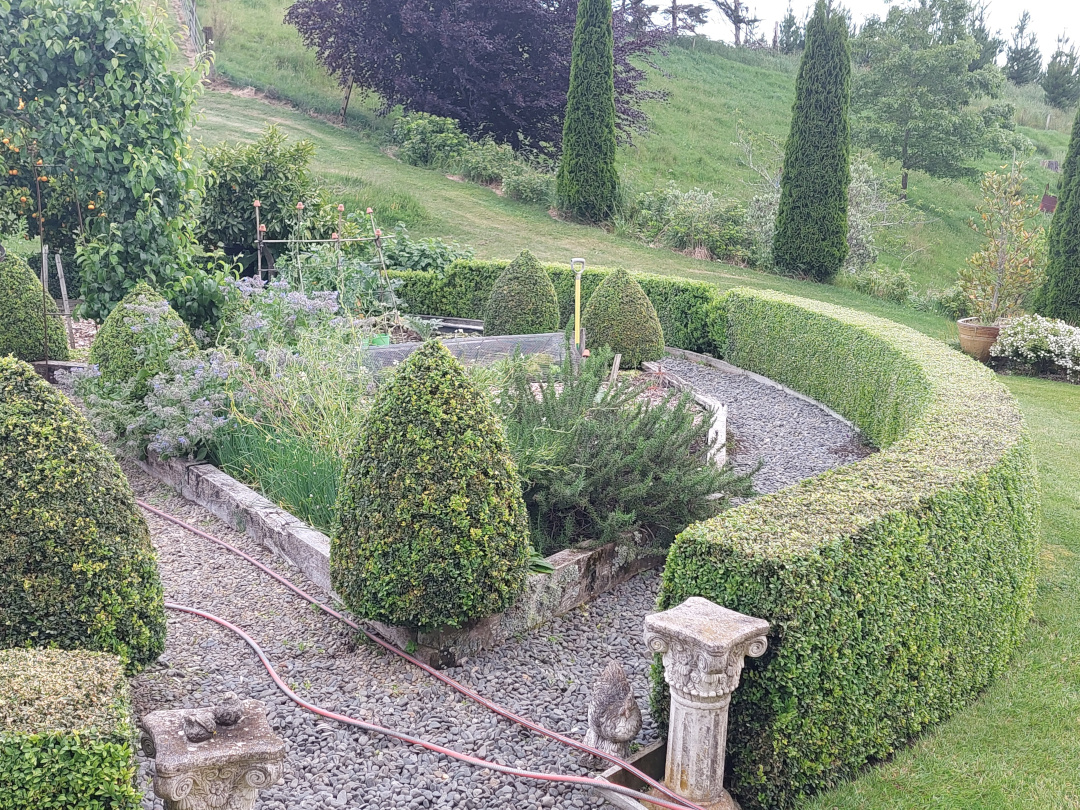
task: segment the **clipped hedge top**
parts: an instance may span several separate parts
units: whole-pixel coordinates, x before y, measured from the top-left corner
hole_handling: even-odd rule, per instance
[[[738,288],[727,294],[729,360],[738,366],[765,375],[821,401],[853,421],[882,451],[858,462],[825,473],[685,529],[685,540],[723,539],[762,556],[778,557],[811,550],[842,536],[854,535],[892,511],[907,511],[921,499],[995,465],[1005,453],[1027,437],[1025,423],[1018,404],[987,368],[934,340],[899,324],[839,307],[779,293]],[[793,349],[788,341],[760,339],[760,331],[782,325],[792,342],[800,339],[799,322],[818,321],[817,334],[829,336],[822,344]],[[827,368],[830,355],[862,363],[861,380],[845,379]],[[882,377],[869,379],[880,368]]]
[[[95,731],[107,736],[126,729],[130,716],[127,682],[119,659],[110,654],[86,651],[16,649],[0,651],[0,737],[7,733],[36,734]]]

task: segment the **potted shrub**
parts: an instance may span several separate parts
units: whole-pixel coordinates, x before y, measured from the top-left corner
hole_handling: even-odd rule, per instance
[[[970,225],[987,239],[985,246],[971,257],[959,274],[959,285],[974,315],[958,321],[961,349],[981,362],[987,362],[1002,321],[1019,313],[1026,296],[1042,282],[1045,239],[1043,227],[1030,225],[1038,212],[1037,200],[1024,194],[1023,163],[1013,163],[1008,173],[987,172],[982,182],[983,199],[977,208],[978,216]]]

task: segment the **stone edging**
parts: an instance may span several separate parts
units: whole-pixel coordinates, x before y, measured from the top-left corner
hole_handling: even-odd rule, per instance
[[[489,649],[571,610],[643,572],[663,564],[664,556],[640,552],[632,543],[609,544],[590,550],[568,549],[546,558],[555,570],[552,574],[533,574],[528,577],[523,593],[512,607],[504,613],[482,619],[470,627],[425,633],[374,623],[375,630],[401,648],[415,648],[415,654],[435,666],[454,666],[483,649]],[[329,567],[329,538],[209,463],[175,459],[163,460],[153,457],[139,464],[149,475],[177,490],[181,495],[205,508],[235,530],[240,531],[295,565],[313,582],[331,594]]]

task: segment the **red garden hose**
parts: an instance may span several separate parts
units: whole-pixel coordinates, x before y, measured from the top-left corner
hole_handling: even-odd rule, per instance
[[[519,770],[463,754],[349,717],[338,715],[306,702],[284,684],[257,643],[239,628],[222,619],[190,607],[166,603],[167,607],[214,621],[241,636],[255,651],[278,687],[300,706],[323,716],[403,740],[472,764],[521,777],[583,785],[610,790],[672,810],[704,810],[700,806],[682,797],[624,760],[549,729],[496,704],[396,647],[329,606],[322,603],[275,571],[234,546],[176,517],[137,499],[138,506],[151,513],[177,525],[197,536],[215,543],[247,561],[304,599],[365,636],[388,651],[406,660],[480,705],[507,719],[542,735],[620,766],[678,804],[673,804],[596,778],[545,774]]]
[[[376,725],[345,715],[335,713],[308,702],[295,693],[280,677],[259,645],[240,628],[221,618],[197,609],[165,601],[165,608],[194,615],[214,622],[240,636],[255,652],[278,688],[299,706],[318,715],[374,733],[382,734],[473,765],[521,778],[591,787],[608,790],[670,810],[684,810],[694,806],[682,800],[677,804],[650,796],[597,778],[558,774],[549,774],[518,769],[452,750],[397,731]]]

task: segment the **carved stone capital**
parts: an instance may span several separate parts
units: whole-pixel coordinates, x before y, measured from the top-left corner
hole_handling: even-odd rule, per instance
[[[154,793],[164,800],[167,810],[252,810],[259,790],[280,781],[283,772],[284,742],[269,728],[263,703],[251,700],[240,703],[233,698],[235,705],[223,705],[210,712],[210,718],[200,717],[202,724],[210,726],[209,739],[190,734],[193,714],[207,710],[177,710],[152,712],[142,719],[144,752],[155,758]],[[214,720],[215,712],[222,722]]]

